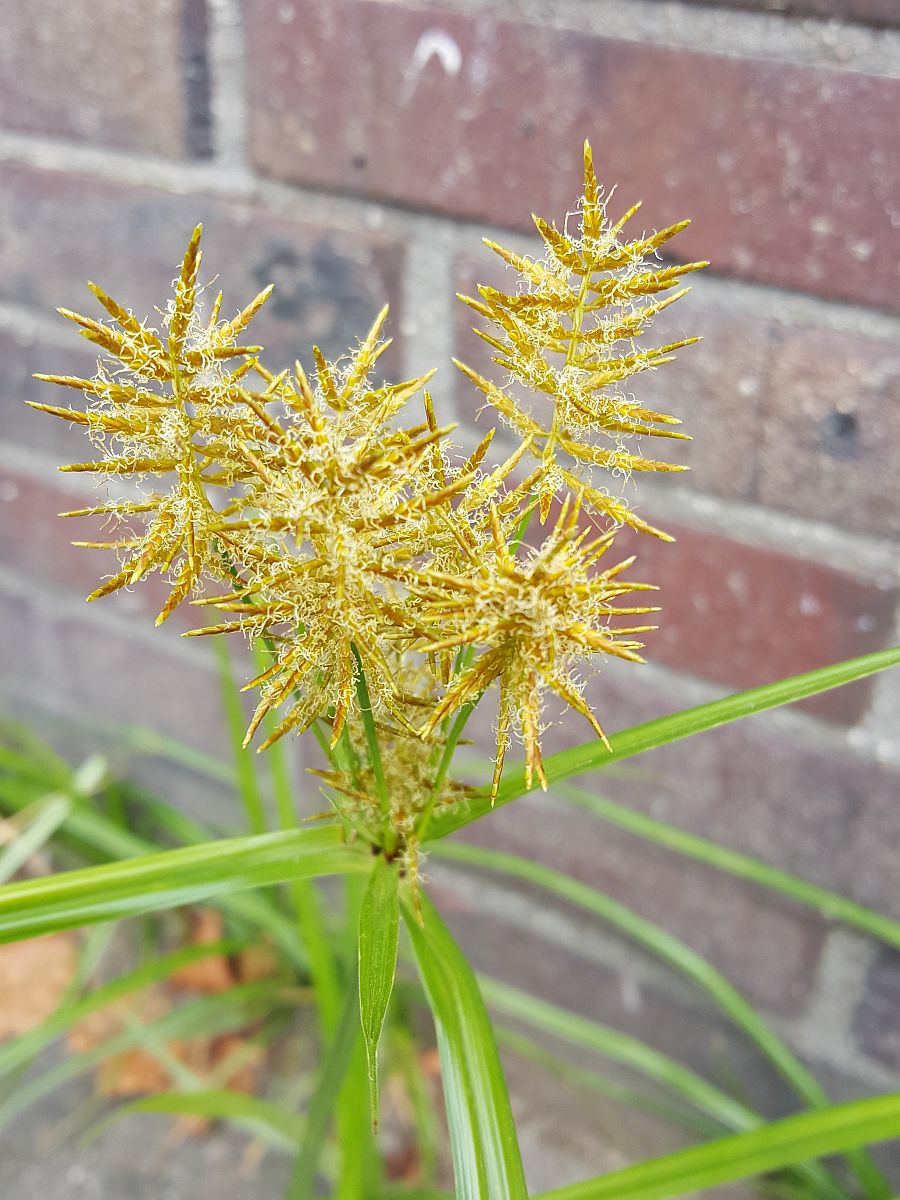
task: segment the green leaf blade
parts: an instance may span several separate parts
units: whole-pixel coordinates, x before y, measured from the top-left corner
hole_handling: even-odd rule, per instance
[[[612,736],[612,753],[598,739],[551,755],[543,761],[549,786],[588,771],[614,765],[648,751],[719,726],[803,699],[874,674],[900,663],[900,646],[857,658],[741,692],[633,727]],[[430,841],[440,839],[490,812],[492,807],[489,796],[485,793],[472,798],[464,809],[446,811],[436,815],[429,827]],[[530,790],[525,783],[524,770],[506,772],[493,808],[509,803]],[[531,787],[540,786],[536,779]]]
[[[398,946],[399,916],[399,874],[395,865],[379,854],[360,907],[358,948],[360,1016],[366,1051],[372,1130],[377,1131],[379,1114],[378,1095],[378,1047],[395,977]]]
[[[900,1092],[790,1117],[756,1130],[678,1152],[594,1179],[544,1193],[536,1200],[660,1200],[732,1182],[900,1135]]]
[[[206,901],[220,893],[324,875],[368,870],[367,856],[344,844],[337,826],[214,841],[0,887],[0,944],[65,929]]]
[[[403,916],[435,1022],[458,1200],[527,1200],[526,1185],[516,1131],[493,1031],[474,973],[427,896],[420,895],[420,915],[409,897],[403,897]]]

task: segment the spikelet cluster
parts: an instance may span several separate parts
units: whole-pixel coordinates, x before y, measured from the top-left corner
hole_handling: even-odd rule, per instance
[[[538,262],[492,246],[522,277],[514,294],[483,288],[468,304],[494,325],[485,335],[510,378],[535,393],[532,412],[504,388],[458,363],[519,437],[505,462],[488,462],[493,430],[466,461],[455,454],[426,389],[433,373],[395,383],[377,379],[387,308],[352,352],[332,363],[313,347],[314,372],[271,369],[241,335],[272,289],[266,289],[232,320],[220,319],[221,294],[201,319],[200,226],[192,237],[159,331],[91,285],[110,323],[61,310],[103,354],[93,379],[40,375],[85,395],[85,409],[34,406],[86,428],[99,457],[62,469],[95,472],[115,492],[132,476],[138,491],[92,509],[116,535],[89,545],[118,551],[121,565],[89,598],[106,595],[157,570],[172,586],[159,621],[186,599],[219,615],[219,623],[192,630],[190,636],[235,632],[268,647],[267,667],[247,685],[259,693],[246,741],[267,721],[262,749],[290,731],[329,725],[330,769],[322,774],[330,800],[348,827],[415,868],[416,850],[434,810],[463,801],[468,792],[447,774],[467,718],[491,686],[498,685],[497,754],[490,795],[495,796],[513,735],[523,741],[527,782],[547,783],[540,750],[544,697],[554,693],[607,739],[582,694],[584,666],[607,655],[639,662],[651,584],[631,580],[631,559],[616,561],[614,538],[623,524],[657,534],[595,478],[597,473],[678,469],[642,457],[632,446],[641,435],[679,437],[676,418],[641,406],[622,390],[623,381],[668,359],[681,343],[644,350],[635,341],[656,313],[687,290],[660,298],[701,263],[665,268],[654,254],[682,225],[634,240],[619,240],[626,219],[610,224],[586,146],[585,185],[577,237],[535,218],[547,255]]]
[[[241,383],[260,347],[240,346],[238,339],[270,294],[271,287],[264,290],[232,320],[220,320],[221,293],[205,323],[199,318],[197,281],[201,260],[199,225],[191,237],[160,332],[137,318],[94,283],[87,285],[112,320],[104,323],[60,307],[59,313],[80,327],[82,336],[104,353],[93,379],[41,374],[37,378],[82,392],[89,401],[85,411],[30,402],[31,406],[85,427],[100,456],[97,460],[66,465],[62,471],[96,473],[115,489],[128,476],[143,484],[140,499],[116,498],[101,506],[69,512],[65,516],[101,515],[117,534],[112,540],[76,544],[90,548],[118,550],[122,567],[87,598],[92,601],[159,570],[173,585],[156,623],[164,621],[181,601],[199,588],[204,575],[220,576],[222,564],[214,548],[214,531],[219,520],[215,498],[237,488],[251,474],[239,448],[243,439],[252,438],[255,420],[240,400]]]
[[[492,795],[496,795],[512,729],[518,724],[524,739],[526,782],[530,788],[534,774],[546,785],[540,750],[542,693],[549,689],[587,719],[599,737],[608,744],[602,728],[581,695],[573,664],[600,653],[639,662],[641,644],[633,637],[655,627],[646,624],[610,629],[611,618],[658,611],[644,603],[621,605],[620,598],[655,588],[624,577],[633,559],[595,570],[614,542],[612,530],[598,536],[592,526],[579,526],[580,500],[565,499],[553,529],[537,549],[514,552],[495,508],[491,508],[491,540],[460,574],[423,573],[414,589],[421,602],[422,619],[441,631],[441,640],[427,647],[431,652],[477,645],[485,650],[454,678],[425,724],[425,731],[432,734],[446,716],[478,699],[495,680],[499,682],[498,736]]]
[[[510,391],[456,360],[456,364],[520,438],[527,441],[536,465],[528,481],[540,496],[541,521],[546,521],[554,496],[571,492],[580,493],[586,506],[602,517],[671,540],[647,524],[595,477],[626,477],[635,471],[681,471],[688,468],[643,457],[634,445],[640,436],[686,439],[686,435],[672,428],[681,423],[676,417],[641,406],[622,386],[636,375],[670,361],[675,351],[698,340],[692,337],[646,349],[636,344],[655,316],[689,291],[678,286],[683,277],[707,265],[704,261],[664,267],[657,257],[658,250],[689,224],[687,220],[646,236],[624,241],[622,231],[641,206],[636,204],[612,223],[593,168],[591,147],[584,143],[584,191],[575,234],[533,216],[546,251],[542,260],[523,257],[485,238],[485,244],[517,272],[516,288],[508,292],[481,285],[478,298],[458,297],[489,324],[474,330],[495,352],[494,362],[506,370],[510,381],[535,396],[530,411]]]
[[[428,553],[435,511],[465,487],[467,476],[445,469],[439,446],[448,430],[435,427],[430,399],[425,393],[423,419],[407,426],[394,422],[431,376],[375,387],[370,381],[371,369],[389,344],[379,337],[388,312],[385,308],[356,352],[342,365],[329,364],[315,348],[316,384],[312,385],[298,362],[293,375],[271,378],[269,386],[282,402],[286,413],[280,422],[252,396],[244,399],[262,427],[254,449],[245,452],[254,477],[244,494],[242,514],[219,525],[238,567],[238,584],[229,593],[203,600],[236,619],[196,634],[237,630],[271,639],[275,662],[252,683],[263,693],[248,731],[248,741],[268,712],[287,702],[287,714],[265,745],[295,728],[302,730],[327,710],[336,742],[355,700],[359,663],[373,691],[400,722],[405,721],[393,669],[384,650],[385,635],[398,627],[407,631],[401,581],[410,564]]]

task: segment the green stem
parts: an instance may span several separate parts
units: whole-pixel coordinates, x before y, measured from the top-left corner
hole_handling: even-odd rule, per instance
[[[382,817],[384,822],[385,850],[389,855],[395,847],[395,838],[391,823],[390,799],[383,769],[379,742],[367,683],[361,658],[354,644],[352,648],[356,663],[356,683],[357,695],[367,743],[369,758]]]
[[[441,789],[450,767],[458,743],[468,721],[484,693],[482,693],[475,701],[465,704],[457,714],[447,735],[442,753],[438,765],[428,800],[420,818],[417,829],[417,837],[419,841],[424,841]]]

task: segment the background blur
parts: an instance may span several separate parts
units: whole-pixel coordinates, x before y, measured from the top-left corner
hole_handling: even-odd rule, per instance
[[[641,574],[662,583],[663,625],[644,669],[606,672],[592,694],[609,730],[712,696],[897,643],[900,578],[900,0],[731,0],[717,5],[640,0],[245,0],[0,0],[0,700],[87,754],[107,722],[139,722],[212,752],[227,753],[209,647],[151,627],[159,593],[148,587],[85,607],[106,563],[68,541],[93,534],[53,515],[91,501],[91,479],[57,475],[55,464],[90,457],[83,435],[24,407],[25,398],[62,403],[32,371],[92,373],[92,355],[54,306],[95,312],[84,282],[91,277],[142,317],[164,301],[192,226],[203,219],[205,268],[220,273],[231,313],[272,279],[278,289],[252,331],[280,366],[317,343],[334,356],[361,335],[385,298],[392,303],[390,373],[411,374],[439,364],[436,398],[442,418],[471,422],[478,404],[447,360],[486,361],[454,292],[503,277],[479,240],[484,233],[529,252],[531,210],[560,221],[579,193],[581,141],[588,135],[616,216],[640,197],[647,229],[692,216],[673,253],[713,263],[655,332],[704,335],[671,366],[637,380],[636,393],[684,417],[691,474],[641,486],[640,514],[677,534],[675,547],[641,541]],[[799,707],[648,756],[601,786],[616,797],[900,917],[900,674],[896,671]],[[699,948],[762,1008],[840,1098],[889,1086],[900,1068],[900,958],[797,908],[600,826],[538,795],[479,824],[481,839],[535,855],[596,883]],[[493,879],[452,883],[434,867],[445,910],[476,964],[642,1037],[781,1110],[782,1088],[686,989],[612,937]],[[578,1140],[578,1115],[531,1103],[530,1133],[550,1146]],[[226,803],[188,775],[157,762],[141,768],[196,810]]]

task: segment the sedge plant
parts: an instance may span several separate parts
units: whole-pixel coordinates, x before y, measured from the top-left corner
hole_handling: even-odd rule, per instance
[[[834,1195],[844,1186],[816,1158],[845,1150],[859,1195],[887,1196],[887,1186],[863,1145],[900,1133],[900,1095],[834,1107],[816,1080],[730,984],[684,946],[603,895],[538,865],[443,839],[518,797],[707,729],[860,678],[900,661],[900,651],[887,651],[746,692],[611,735],[583,696],[586,679],[610,656],[636,665],[656,619],[655,588],[615,546],[622,533],[673,540],[640,517],[621,485],[642,473],[685,469],[643,454],[651,438],[685,439],[676,416],[643,406],[629,389],[693,340],[645,346],[654,316],[688,292],[681,281],[706,263],[665,264],[658,253],[686,224],[631,237],[637,206],[613,220],[585,145],[583,198],[562,227],[534,218],[544,254],[528,258],[488,241],[512,271],[509,291],[485,287],[463,301],[478,314],[496,368],[489,378],[460,361],[455,365],[512,434],[515,446],[504,458],[491,458],[492,429],[467,458],[457,451],[428,390],[434,372],[393,383],[377,379],[387,308],[348,356],[332,363],[313,347],[314,373],[267,363],[246,332],[271,288],[226,320],[220,293],[209,305],[200,281],[200,226],[193,233],[159,330],[91,284],[109,321],[60,310],[102,354],[93,377],[39,376],[82,395],[80,407],[32,406],[87,429],[96,457],[61,469],[94,474],[108,491],[102,504],[63,515],[100,517],[103,539],[79,544],[118,555],[117,566],[88,598],[95,601],[157,573],[169,584],[157,624],[186,604],[215,619],[185,636],[243,637],[255,647],[260,667],[247,685],[257,702],[242,744],[272,755],[285,736],[309,732],[326,758],[317,776],[329,808],[314,825],[296,825],[292,796],[281,800],[281,831],[268,834],[250,806],[252,836],[214,840],[0,888],[0,936],[8,940],[288,882],[305,937],[303,954],[322,997],[323,1061],[306,1114],[307,1129],[322,1134],[335,1114],[339,1140],[354,1150],[359,1179],[338,1186],[340,1196],[373,1194],[366,1177],[370,1134],[341,1099],[364,1078],[373,1129],[378,1122],[378,1047],[392,999],[402,924],[435,1021],[457,1196],[514,1200],[529,1194],[486,996],[499,1011],[538,1013],[545,1033],[574,1028],[559,1012],[477,978],[429,896],[423,865],[429,853],[534,882],[615,926],[701,986],[792,1085],[806,1111],[771,1126],[742,1106],[726,1105],[728,1138],[547,1194],[558,1198],[669,1195],[789,1167],[803,1183]],[[343,874],[353,942],[352,986],[336,966],[310,879]],[[463,782],[457,754],[475,710],[489,711],[495,734],[494,768],[481,788]],[[542,753],[546,703],[553,696],[588,724],[590,740],[552,755]],[[306,1137],[296,1158],[291,1196],[313,1195],[318,1139]],[[658,1077],[674,1074],[709,1118],[721,1102],[683,1068],[654,1061]],[[578,1036],[629,1061],[641,1052],[584,1028]],[[522,746],[521,767],[506,763],[514,740]]]

